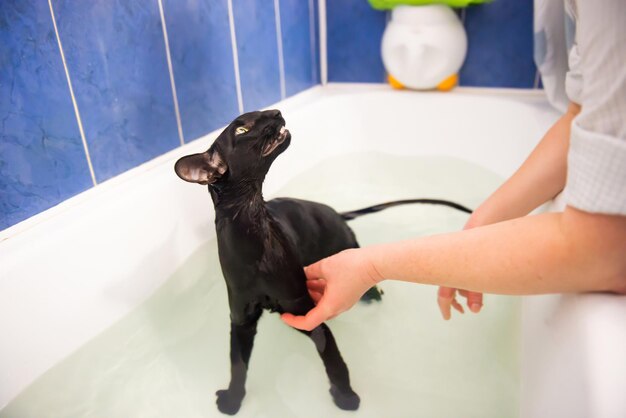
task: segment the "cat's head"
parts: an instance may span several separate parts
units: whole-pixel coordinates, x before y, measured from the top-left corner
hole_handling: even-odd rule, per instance
[[[289,146],[291,138],[289,131],[285,127],[285,121],[279,110],[247,112],[238,117],[226,127],[206,152],[183,157],[176,162],[175,167],[176,174],[185,181],[208,185],[217,184],[221,182],[237,182],[253,180],[263,180],[273,161],[279,155]]]

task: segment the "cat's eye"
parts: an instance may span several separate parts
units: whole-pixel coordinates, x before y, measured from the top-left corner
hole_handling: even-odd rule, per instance
[[[248,132],[250,130],[246,127],[244,126],[240,126],[236,128],[235,133],[237,135],[243,134]]]

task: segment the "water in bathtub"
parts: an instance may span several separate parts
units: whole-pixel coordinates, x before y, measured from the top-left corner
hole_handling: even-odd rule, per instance
[[[183,418],[221,416],[215,405],[215,391],[224,388],[229,382],[229,314],[225,285],[220,271],[215,240],[211,240],[198,250],[163,286],[132,312],[42,375],[0,412],[0,418],[33,417],[107,417],[178,417]],[[329,322],[351,374],[353,388],[362,397],[358,417],[511,417],[518,416],[520,308],[519,298],[486,295],[483,311],[478,315],[466,314],[446,322],[441,319],[436,302],[436,287],[383,281],[383,302],[359,306]],[[420,197],[445,198],[474,208],[503,181],[497,175],[471,163],[447,157],[409,157],[367,153],[334,157],[294,177],[275,195],[297,197],[328,203],[340,212],[390,200]],[[339,410],[332,402],[323,366],[310,340],[284,325],[277,314],[265,313],[260,322],[250,365],[246,395],[238,417],[347,417],[355,414]],[[390,209],[350,221],[360,243],[364,245],[462,229],[468,215],[446,207],[409,205]]]

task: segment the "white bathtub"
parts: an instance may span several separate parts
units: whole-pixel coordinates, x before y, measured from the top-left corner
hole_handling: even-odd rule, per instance
[[[0,409],[48,369],[136,307],[161,285],[199,246],[214,236],[212,207],[209,195],[191,187],[183,187],[173,172],[173,162],[182,155],[206,149],[219,132],[215,132],[137,168],[0,233]],[[331,85],[312,89],[278,104],[295,139],[288,151],[276,161],[265,183],[265,194],[271,194],[294,176],[327,158],[357,151],[378,151],[400,155],[444,155],[461,158],[489,169],[504,178],[511,175],[558,116],[538,91],[509,91],[462,89],[449,93],[396,92],[383,85]],[[523,298],[520,415],[526,417],[626,417],[626,298],[607,295],[558,295]]]

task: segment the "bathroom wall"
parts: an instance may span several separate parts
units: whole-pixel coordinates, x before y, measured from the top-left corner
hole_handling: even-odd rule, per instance
[[[457,11],[466,29],[468,40],[468,49],[466,59],[459,75],[460,86],[469,86],[517,88],[535,88],[539,81],[533,59],[533,0],[494,0],[490,3],[472,6]],[[333,82],[383,82],[386,77],[384,68],[380,59],[380,44],[387,17],[387,12],[373,10],[366,0],[327,0],[328,48],[328,81]]]
[[[264,107],[319,83],[317,0],[3,0],[0,4],[0,231],[125,171],[222,126],[241,112]]]
[[[261,108],[320,83],[318,0],[4,0],[0,2],[0,231],[178,146],[221,127],[240,112]],[[467,59],[460,73],[460,85],[468,86],[535,88],[539,80],[532,59],[532,0],[498,0],[458,12],[468,32],[469,46]],[[372,10],[366,0],[326,0],[328,82],[384,82],[385,74],[380,55],[380,41],[388,13]]]

